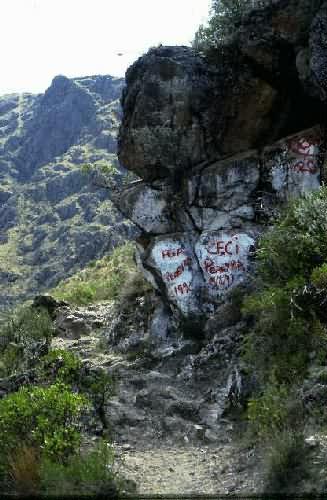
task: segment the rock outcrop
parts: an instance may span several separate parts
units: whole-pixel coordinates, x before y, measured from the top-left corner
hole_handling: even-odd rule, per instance
[[[271,110],[277,104],[278,94],[271,85],[254,74],[249,66],[240,60],[237,67],[231,63],[232,53],[221,55],[216,65],[210,65],[196,52],[186,47],[162,47],[155,49],[151,49],[146,56],[136,62],[127,72],[126,77],[127,87],[123,95],[124,115],[120,138],[120,157],[123,164],[146,180],[152,180],[171,176],[176,178],[179,173],[187,171],[204,161],[209,161],[239,151],[244,151],[258,144],[261,138],[271,130]],[[279,128],[275,120],[275,130]],[[281,112],[281,124],[283,120]]]
[[[256,241],[280,206],[290,198],[318,188],[321,182],[322,152],[321,102],[324,76],[325,10],[320,1],[284,0],[250,13],[234,37],[233,41],[208,59],[191,49],[184,47],[160,47],[152,49],[128,70],[122,99],[123,117],[119,140],[119,157],[124,166],[140,175],[143,180],[130,185],[121,199],[121,209],[140,229],[138,260],[145,274],[172,309],[188,319],[200,318],[217,310],[230,290],[245,280],[252,268]],[[308,54],[308,68],[300,67],[301,51]],[[313,79],[313,72],[321,76]],[[296,7],[296,16],[290,18]]]

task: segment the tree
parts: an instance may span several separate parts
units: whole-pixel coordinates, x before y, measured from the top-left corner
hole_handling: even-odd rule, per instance
[[[270,0],[212,0],[212,4],[210,12],[211,17],[210,18],[207,26],[201,25],[195,35],[193,43],[193,47],[201,51],[207,51],[208,49],[215,48],[222,46],[231,40],[244,15],[248,13],[252,9],[265,6]]]

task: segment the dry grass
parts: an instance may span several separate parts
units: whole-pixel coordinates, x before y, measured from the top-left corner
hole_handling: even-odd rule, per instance
[[[10,476],[13,484],[13,489],[20,495],[33,495],[38,493],[40,481],[40,457],[37,449],[25,445],[20,446],[9,459]]]

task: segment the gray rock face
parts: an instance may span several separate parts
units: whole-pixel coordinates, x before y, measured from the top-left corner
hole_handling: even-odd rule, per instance
[[[74,81],[62,76],[57,76],[40,100],[38,108],[26,131],[26,135],[19,158],[19,164],[25,163],[23,173],[28,176],[34,171],[37,166],[47,163],[52,159],[68,150],[74,143],[81,132],[83,126],[86,126],[90,120],[94,117],[96,108],[92,99],[91,95],[79,86]]]
[[[322,6],[323,0],[278,0],[274,2],[266,2],[264,8],[254,9],[243,19],[242,25],[233,33],[233,41],[241,52],[248,60],[249,64],[254,64],[258,71],[263,72],[270,83],[281,92],[289,92],[289,103],[291,115],[297,115],[299,110],[304,111],[300,117],[303,121],[299,128],[304,128],[310,124],[304,120],[308,118],[314,109],[318,111],[318,100],[314,99],[320,96],[317,87],[317,81],[312,66],[317,59],[315,53],[319,45],[321,46],[321,39],[317,42],[317,38],[321,37],[321,20],[314,20],[321,6],[321,13],[325,10]],[[309,94],[313,98],[310,105],[308,99]],[[317,58],[322,61],[322,51]],[[296,130],[292,127],[287,132],[293,132]],[[312,51],[314,44],[317,48]]]
[[[191,49],[184,47],[157,47],[135,62],[127,72],[122,102],[124,114],[119,137],[119,158],[126,167],[140,175],[143,180],[130,186],[121,197],[121,209],[141,230],[138,260],[146,276],[173,309],[188,319],[214,313],[224,302],[230,290],[247,280],[252,269],[256,240],[282,204],[289,199],[319,188],[321,168],[322,134],[317,124],[321,105],[313,89],[309,44],[310,28],[312,21],[311,44],[311,62],[324,80],[325,8],[319,10],[321,3],[307,0],[283,0],[251,12],[233,36],[233,42],[215,55],[214,64]],[[296,6],[295,19],[291,19]]]
[[[317,84],[324,99],[327,99],[327,1],[322,6],[319,12],[312,23],[310,35],[310,45],[311,53],[310,66],[313,76],[314,82]]]
[[[269,113],[276,102],[277,94],[270,84],[253,74],[252,70],[241,59],[233,65],[232,54],[220,55],[216,65],[211,65],[195,51],[186,47],[161,47],[151,50],[130,67],[126,75],[127,86],[124,92],[122,101],[124,113],[119,142],[120,159],[124,166],[140,175],[145,181],[172,176],[178,184],[178,172],[184,172],[201,163],[233,152],[246,150],[257,144],[268,131],[271,124]]]
[[[272,216],[279,205],[291,198],[320,187],[320,174],[318,162],[320,137],[318,128],[313,128],[286,138],[266,148],[261,152],[255,150],[213,163],[193,175],[183,179],[181,190],[177,192],[167,182],[156,183],[154,187],[141,182],[126,190],[122,198],[121,206],[143,233],[139,246],[139,260],[147,277],[171,306],[187,317],[198,316],[214,312],[223,302],[227,293],[246,279],[253,266],[252,261],[256,240],[264,228],[260,222]]]

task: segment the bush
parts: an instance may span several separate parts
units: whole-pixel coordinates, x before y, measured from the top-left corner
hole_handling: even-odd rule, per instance
[[[32,386],[20,388],[18,392],[6,396],[0,402],[0,424],[2,473],[6,470],[10,458],[15,451],[23,445],[34,448],[47,456],[56,460],[64,460],[78,449],[80,442],[80,427],[79,420],[83,411],[88,405],[86,398],[80,395],[71,392],[69,388],[63,384],[58,383],[46,388]]]
[[[195,35],[193,46],[200,50],[207,51],[213,48],[217,48],[229,41],[240,24],[243,18],[251,9],[261,7],[269,4],[270,0],[212,0],[210,16],[207,26],[201,25]]]
[[[262,237],[258,253],[260,278],[266,283],[270,284],[274,283],[283,284],[300,275],[304,280],[309,280],[313,269],[322,265],[327,259],[327,187],[323,187],[319,190],[290,203],[272,230]]]
[[[70,351],[59,349],[54,349],[42,358],[38,366],[38,374],[40,379],[42,379],[58,383],[63,383],[68,385],[77,384],[80,382],[80,374],[82,366],[82,363],[80,359]]]
[[[259,385],[260,395],[251,399],[248,403],[247,413],[249,422],[249,430],[257,437],[264,448],[267,467],[267,492],[285,492],[289,486],[297,481],[304,462],[305,450],[303,435],[306,416],[301,399],[301,392],[297,390],[308,375],[308,369],[312,362],[325,364],[327,355],[327,315],[324,311],[327,297],[327,187],[321,189],[289,204],[285,209],[274,227],[260,239],[257,255],[256,291],[244,300],[243,312],[248,318],[251,329],[245,336],[244,347],[244,357],[255,372]]]
[[[48,457],[40,455],[39,450],[24,445],[17,449],[9,461],[9,480],[8,485],[11,492],[22,496],[27,495],[50,496],[54,495],[57,497],[74,495],[76,497],[99,495],[105,495],[109,498],[116,498],[119,493],[132,493],[136,490],[114,471],[114,452],[112,446],[101,440],[95,447],[87,452],[79,452],[67,459],[65,463],[52,460]]]
[[[31,341],[48,340],[52,337],[53,331],[53,325],[48,313],[45,309],[38,309],[27,306],[24,306],[13,311],[0,326],[0,336],[1,340],[0,347],[5,348],[9,342],[21,343],[26,344]]]
[[[245,9],[246,1],[244,0],[212,0],[211,15],[207,26],[201,25],[195,35],[193,44],[195,48],[202,50],[207,50],[211,48],[215,48],[222,44],[228,37],[232,35],[237,25],[241,20]]]
[[[24,307],[15,310],[0,326],[0,352],[1,372],[0,376],[8,376],[14,373],[19,369],[22,370],[29,367],[38,359],[38,351],[47,350],[53,331],[53,324],[46,310],[24,306]]]
[[[323,293],[325,298],[327,290],[327,263],[325,263],[318,267],[317,267],[312,271],[311,276],[311,281],[313,285],[317,290],[319,293]]]
[[[40,472],[41,484],[41,492],[47,495],[92,495],[103,494],[113,496],[117,495],[117,484],[119,480],[113,470],[114,458],[113,448],[107,442],[100,442],[95,449],[84,455],[78,454],[70,458],[66,464],[54,462],[49,459],[44,459],[41,464]]]
[[[248,403],[248,418],[251,434],[258,438],[263,442],[269,443],[273,441],[275,436],[289,429],[300,429],[303,422],[304,409],[298,397],[296,388],[291,388],[288,384],[280,385],[276,382],[276,378],[272,378],[260,395],[256,398],[250,399]]]
[[[304,479],[306,474],[306,460],[307,450],[305,444],[303,433],[289,429],[275,435],[273,442],[267,451],[266,460],[266,464],[265,493],[295,492],[293,488],[299,485],[300,481]]]
[[[323,187],[318,191],[291,203],[281,216],[272,230],[260,239],[258,252],[257,291],[244,301],[243,312],[254,319],[254,326],[251,332],[247,335],[245,343],[245,355],[254,365],[259,379],[266,382],[274,371],[278,383],[287,383],[298,382],[305,377],[308,365],[310,352],[316,351],[321,359],[327,352],[326,317],[321,306],[325,296],[324,287],[326,282],[327,240],[327,188]]]
[[[270,377],[274,375],[278,384],[289,383],[301,379],[305,376],[310,352],[313,347],[314,343],[318,344],[318,336],[313,335],[312,324],[309,318],[302,317],[293,311],[292,298],[292,293],[282,288],[272,287],[252,297],[245,301],[243,312],[248,314],[252,313],[256,320],[253,328],[246,336],[244,343],[244,359],[254,367],[257,377],[263,384],[269,381]]]
[[[274,437],[277,432],[281,432],[285,426],[288,415],[287,408],[285,403],[287,399],[289,390],[286,386],[278,386],[275,384],[271,384],[266,389],[262,395],[256,399],[251,399],[248,403],[248,418],[251,425],[251,431],[263,440],[268,440]]]

